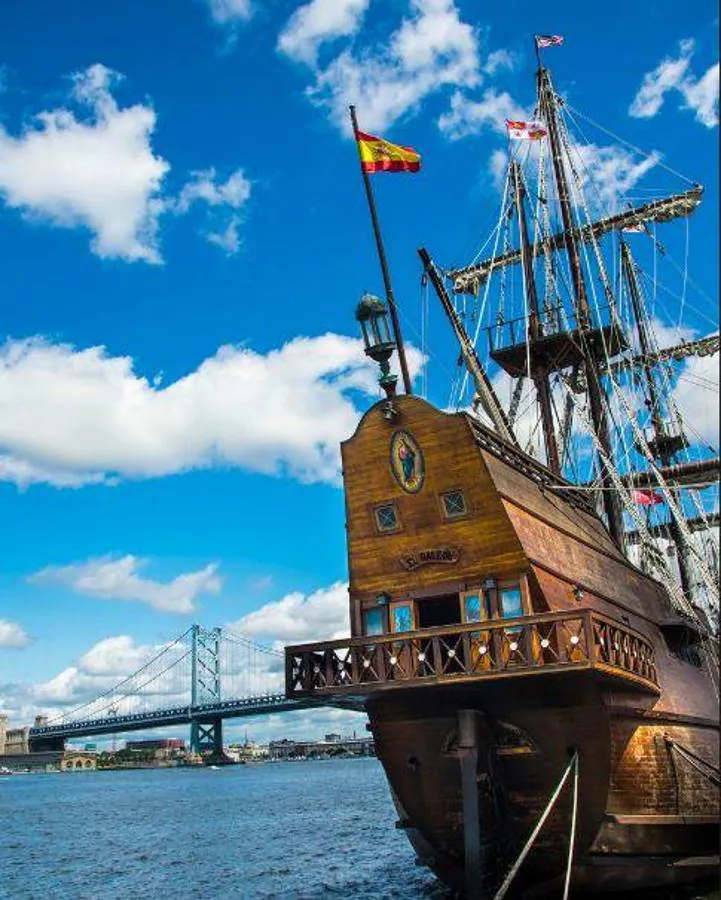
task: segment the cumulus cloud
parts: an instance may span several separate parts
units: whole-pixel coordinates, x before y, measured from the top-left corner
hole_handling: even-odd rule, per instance
[[[227,626],[232,630],[248,637],[285,643],[299,643],[345,637],[350,634],[348,584],[341,581],[308,594],[297,591],[289,593],[280,600],[269,603]]]
[[[319,49],[325,42],[356,36],[368,4],[362,0],[347,0],[330,3],[325,0],[314,0],[295,12],[281,33],[279,47],[282,52],[310,67],[314,80],[306,93],[313,103],[328,112],[330,119],[346,134],[348,130],[347,109],[349,103],[357,103],[362,126],[369,130],[384,130],[404,115],[416,112],[423,100],[445,86],[462,84],[475,85],[480,81],[478,38],[472,27],[463,22],[453,0],[411,0],[409,14],[381,45],[373,47],[349,45],[327,63],[318,64]]]
[[[159,611],[186,614],[195,611],[195,601],[201,594],[218,593],[223,582],[216,573],[217,565],[212,563],[201,570],[182,574],[166,583],[143,577],[138,573],[148,562],[132,555],[117,558],[108,556],[65,566],[50,566],[30,577],[31,582],[39,584],[60,584],[68,587],[77,593],[109,600],[138,601],[149,605]]]
[[[22,211],[27,217],[40,219],[65,228],[82,226],[92,233],[92,250],[100,256],[156,262],[160,259],[157,243],[159,219],[164,207],[160,188],[170,165],[152,151],[151,140],[157,120],[152,106],[140,104],[120,109],[110,91],[122,77],[101,64],[95,64],[73,77],[72,99],[90,112],[85,119],[63,107],[42,112],[15,138],[0,125],[0,193],[8,206]]]
[[[0,349],[0,477],[24,486],[38,481],[67,486],[126,478],[156,477],[216,465],[234,465],[269,475],[286,474],[306,482],[337,482],[339,467],[338,443],[353,432],[360,414],[353,402],[353,391],[377,397],[376,375],[358,340],[334,334],[309,338],[299,337],[264,355],[242,347],[224,346],[189,374],[166,386],[135,373],[131,358],[110,356],[102,347],[79,349],[38,339],[6,342]],[[420,354],[409,347],[409,366],[415,374],[422,363]]]
[[[719,82],[719,63],[712,64],[698,80],[690,73],[690,64],[695,48],[695,43],[691,38],[680,41],[678,57],[665,57],[655,69],[645,75],[641,85],[629,108],[629,115],[638,118],[652,118],[659,112],[668,93],[677,92],[683,100],[682,108],[692,110],[695,114],[695,120],[709,128],[718,126]]]
[[[278,41],[278,49],[292,59],[311,65],[315,65],[320,47],[325,43],[356,34],[360,28],[370,0],[313,0],[296,9],[281,31]]]
[[[73,87],[69,99],[76,109],[61,107],[40,113],[15,137],[0,124],[0,197],[8,207],[19,210],[26,219],[65,228],[83,228],[91,234],[91,251],[101,257],[160,264],[160,230],[163,214],[187,214],[192,207],[202,206],[212,230],[205,231],[207,239],[233,254],[240,247],[240,211],[250,197],[251,183],[239,167],[223,183],[213,168],[193,173],[176,198],[165,187],[170,164],[153,150],[152,143],[157,118],[153,107],[146,103],[121,108],[111,92],[122,80],[121,75],[98,63],[72,76]]]
[[[618,145],[605,145],[601,146],[591,143],[574,143],[571,149],[571,157],[578,176],[580,188],[584,193],[591,209],[607,214],[617,212],[621,207],[626,196],[659,162],[661,158],[659,153],[654,152],[645,157],[640,157]],[[573,180],[572,186],[574,190],[579,186]]]
[[[165,708],[187,702],[190,693],[189,667],[183,664],[189,653],[189,642],[172,642],[164,644],[140,644],[127,634],[101,639],[77,660],[46,681],[32,685],[15,686],[9,699],[12,706],[21,709],[27,718],[40,714],[48,715],[52,718],[59,715],[69,719],[76,718],[68,709],[83,706],[83,717],[94,718],[113,714],[122,715],[148,708]],[[125,680],[143,667],[147,667],[134,679],[129,682]],[[156,663],[150,663],[157,656]]]
[[[22,648],[28,645],[32,641],[30,637],[19,624],[6,619],[0,619],[0,648]]]
[[[524,120],[528,118],[522,107],[506,92],[500,92],[493,88],[485,90],[480,100],[474,100],[460,91],[456,91],[451,98],[449,110],[438,119],[439,128],[449,139],[454,140],[477,134],[485,128],[489,128],[499,134],[506,135],[505,119]]]

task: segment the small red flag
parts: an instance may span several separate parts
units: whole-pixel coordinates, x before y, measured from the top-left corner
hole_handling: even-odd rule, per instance
[[[663,502],[663,497],[652,490],[642,490],[636,489],[632,491],[632,498],[633,502],[639,505],[656,505]]]

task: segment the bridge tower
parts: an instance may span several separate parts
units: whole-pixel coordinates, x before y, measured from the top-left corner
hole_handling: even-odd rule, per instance
[[[192,628],[191,683],[191,706],[193,710],[191,725],[190,740],[191,752],[199,754],[208,754],[215,759],[223,756],[222,730],[222,718],[218,715],[205,715],[201,712],[195,713],[198,706],[220,703],[221,695],[220,662],[221,628],[209,630],[195,623]]]

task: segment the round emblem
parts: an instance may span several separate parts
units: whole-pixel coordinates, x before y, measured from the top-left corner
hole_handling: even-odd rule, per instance
[[[425,473],[423,456],[420,447],[412,435],[404,431],[396,431],[392,438],[390,448],[390,457],[391,467],[395,478],[404,491],[411,493],[417,493],[422,487]]]

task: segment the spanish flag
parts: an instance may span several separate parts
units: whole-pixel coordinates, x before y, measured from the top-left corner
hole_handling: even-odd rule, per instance
[[[381,172],[417,172],[420,168],[421,157],[413,148],[396,145],[382,138],[356,131],[356,137],[363,171],[370,173]]]

